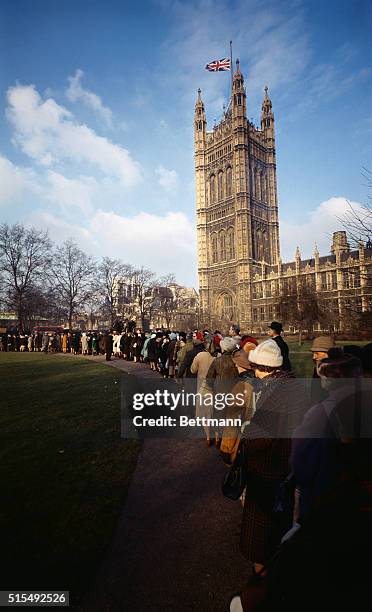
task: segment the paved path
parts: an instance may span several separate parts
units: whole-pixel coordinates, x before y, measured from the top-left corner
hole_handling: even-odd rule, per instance
[[[241,514],[240,504],[226,499],[221,494],[221,481],[226,470],[215,448],[207,448],[203,440],[148,439],[144,443],[112,545],[96,579],[94,587],[81,608],[84,612],[121,611],[152,612],[175,611],[226,612],[230,595],[241,587],[249,574],[249,566],[239,552],[239,537]],[[148,377],[155,377],[146,366],[114,359],[107,365]],[[93,361],[101,361],[100,357],[92,357]]]

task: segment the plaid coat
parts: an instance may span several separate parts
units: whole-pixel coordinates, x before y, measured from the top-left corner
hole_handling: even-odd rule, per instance
[[[253,562],[264,563],[269,559],[287,528],[292,517],[279,517],[273,513],[273,507],[280,483],[284,480],[290,471],[289,460],[291,449],[291,434],[301,421],[307,409],[307,398],[304,387],[291,373],[278,370],[262,380],[256,406],[256,411],[250,423],[244,431],[243,439],[246,449],[248,480],[243,514],[241,534],[241,550],[245,557]]]

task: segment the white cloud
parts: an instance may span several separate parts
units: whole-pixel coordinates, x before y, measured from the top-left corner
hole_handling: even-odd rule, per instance
[[[66,91],[67,98],[72,102],[81,101],[86,106],[97,114],[104,122],[108,127],[112,128],[113,122],[113,118],[111,109],[104,105],[100,97],[90,90],[83,87],[81,82],[84,74],[81,69],[77,69],[74,76],[68,77],[69,86]]]
[[[161,187],[166,191],[170,193],[174,193],[178,188],[178,173],[174,170],[170,170],[161,165],[156,168],[155,173],[158,178],[158,182]]]
[[[27,190],[35,192],[39,189],[36,181],[35,183],[35,176],[32,170],[16,166],[6,158],[0,155],[0,205],[10,205],[20,201]]]
[[[135,266],[143,266],[153,271],[159,276],[174,272],[178,282],[192,286],[195,285],[196,265],[196,237],[194,225],[187,216],[179,212],[169,212],[163,216],[141,212],[133,216],[125,216],[99,210],[83,223],[79,225],[75,222],[69,223],[55,214],[40,209],[31,215],[29,223],[48,229],[51,237],[55,242],[59,243],[69,238],[76,240],[81,247],[91,254],[97,257],[108,256],[119,258]]]
[[[37,209],[31,214],[29,219],[26,219],[26,223],[31,224],[36,227],[48,230],[48,232],[52,240],[56,244],[60,244],[66,240],[72,239],[78,243],[80,247],[93,254],[97,246],[89,231],[85,228],[75,223],[68,222],[53,214],[45,210]]]
[[[299,246],[302,258],[308,258],[313,256],[315,242],[321,255],[327,255],[330,251],[333,232],[343,229],[338,219],[349,210],[348,201],[345,197],[331,197],[309,212],[301,223],[295,223],[285,220],[280,223],[281,256],[283,261],[293,261],[296,247]],[[361,207],[360,203],[351,201],[351,204],[357,209]]]
[[[110,212],[97,211],[89,226],[92,235],[99,237],[99,253],[119,257],[138,266],[143,265],[154,271],[159,275],[174,272],[179,282],[193,283],[196,266],[196,260],[195,229],[193,224],[185,214],[178,212],[169,212],[163,216],[141,212],[134,216],[127,217]]]
[[[88,216],[92,211],[92,201],[96,194],[99,187],[96,180],[92,177],[82,176],[72,179],[54,171],[49,170],[47,174],[47,185],[48,187],[46,195],[47,200],[57,205],[63,210],[70,208],[77,209]]]
[[[139,164],[133,159],[127,150],[105,138],[98,135],[86,125],[77,123],[70,112],[50,97],[44,101],[33,85],[25,86],[17,85],[8,89],[7,95],[8,105],[6,113],[8,118],[15,130],[13,141],[18,144],[27,155],[40,164],[48,167],[66,162],[71,164],[87,166],[119,181],[125,186],[132,186],[141,180],[141,172]]]

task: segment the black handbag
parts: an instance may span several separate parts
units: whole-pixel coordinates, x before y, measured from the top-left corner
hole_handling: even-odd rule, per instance
[[[224,496],[235,501],[239,499],[241,496],[247,483],[247,468],[245,444],[244,439],[241,439],[235,460],[223,479],[222,486],[222,492]]]

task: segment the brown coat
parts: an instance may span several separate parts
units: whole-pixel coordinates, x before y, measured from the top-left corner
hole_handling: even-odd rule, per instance
[[[235,404],[226,408],[226,418],[231,419],[241,418],[242,424],[251,420],[253,413],[253,381],[240,379],[235,385],[232,390],[232,394],[240,401]],[[238,449],[241,436],[241,428],[232,426],[225,426],[223,432],[221,446],[221,451],[230,454],[231,461],[234,461]],[[241,405],[240,399],[240,395],[244,396],[244,405]]]
[[[227,353],[225,352],[214,360],[211,364],[208,370],[206,384],[215,393],[230,393],[232,389],[238,380],[239,373],[237,368],[232,359],[231,353]]]

